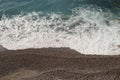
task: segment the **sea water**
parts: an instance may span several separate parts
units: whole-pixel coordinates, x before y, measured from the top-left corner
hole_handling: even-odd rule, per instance
[[[10,50],[24,49],[31,48],[35,48],[64,47],[68,47],[77,51],[84,54],[108,55],[115,55],[120,54],[120,47],[119,49],[120,41],[120,0],[0,0],[0,43],[5,47]]]

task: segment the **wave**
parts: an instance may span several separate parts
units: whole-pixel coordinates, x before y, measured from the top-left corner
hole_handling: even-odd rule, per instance
[[[114,15],[109,11],[104,12],[101,8],[94,8],[86,7],[88,8],[77,7],[79,8],[75,8],[72,10],[72,14],[69,15],[60,13],[52,13],[45,15],[44,16],[42,12],[32,12],[25,14],[25,15],[21,13],[21,14],[13,16],[10,18],[3,16],[0,21],[0,43],[5,47],[11,50],[21,49],[32,48],[40,48],[59,47],[68,47],[72,49],[74,49],[84,54],[95,54],[100,55],[98,54],[107,55],[115,55],[120,54],[120,48],[117,46],[120,45],[120,24],[118,20],[116,19],[114,19]]]

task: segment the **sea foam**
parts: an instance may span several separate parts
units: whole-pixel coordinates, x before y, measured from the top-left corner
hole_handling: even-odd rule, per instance
[[[120,54],[120,48],[117,46],[120,45],[120,23],[115,19],[113,19],[113,17],[112,13],[108,12],[104,12],[100,9],[91,9],[87,8],[85,9],[81,8],[77,8],[72,10],[73,14],[69,15],[53,13],[43,16],[41,12],[32,12],[25,15],[19,14],[21,15],[12,16],[14,17],[10,18],[3,16],[1,20],[0,21],[0,43],[8,49],[13,50],[19,49],[34,48],[40,48],[59,47],[68,47],[72,49],[74,49],[80,52],[80,53],[87,54],[107,55],[115,55]]]

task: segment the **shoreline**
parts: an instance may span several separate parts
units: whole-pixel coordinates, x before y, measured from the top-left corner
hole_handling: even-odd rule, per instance
[[[40,49],[33,49],[15,50],[9,50],[1,52],[0,53],[0,80],[8,80],[6,79],[13,80],[40,80],[38,79],[44,80],[48,80],[46,79],[53,80],[80,80],[84,78],[90,80],[98,80],[99,77],[102,80],[114,80],[117,76],[119,79],[115,79],[118,80],[120,79],[119,76],[120,78],[119,72],[120,74],[120,55],[116,56],[91,55],[87,55],[81,54],[78,52],[74,50],[67,48],[42,48]],[[29,73],[31,74],[26,74]],[[94,77],[95,76],[97,77]]]

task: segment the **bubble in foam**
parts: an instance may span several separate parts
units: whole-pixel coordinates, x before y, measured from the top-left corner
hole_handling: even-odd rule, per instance
[[[91,9],[93,10],[87,9],[78,8],[73,10],[73,14],[68,16],[69,15],[64,15],[52,13],[47,15],[48,16],[42,16],[42,14],[37,12],[27,13],[29,14],[24,15],[20,15],[14,16],[11,18],[4,17],[1,21],[0,19],[0,41],[2,45],[9,49],[17,49],[36,48],[41,48],[46,47],[44,48],[53,47],[69,47],[78,51],[81,53],[86,54],[94,54],[111,55],[115,55],[120,53],[120,48],[117,46],[120,45],[120,26],[118,22],[112,19],[112,13],[103,12],[101,9],[95,10],[96,9]],[[66,18],[65,16],[67,16],[67,20]]]

